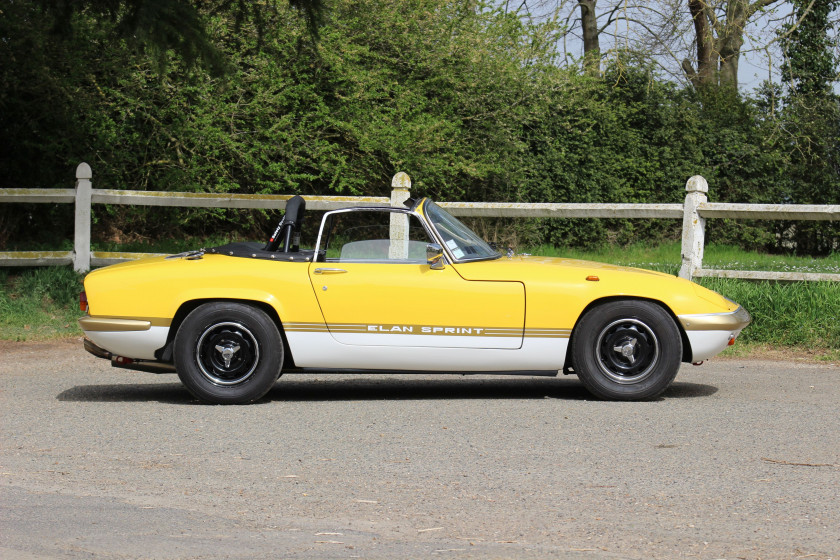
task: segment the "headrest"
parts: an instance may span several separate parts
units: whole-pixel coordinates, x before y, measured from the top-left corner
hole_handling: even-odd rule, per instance
[[[288,224],[291,223],[299,228],[306,205],[304,200],[300,195],[296,195],[287,201],[285,209],[284,222]]]

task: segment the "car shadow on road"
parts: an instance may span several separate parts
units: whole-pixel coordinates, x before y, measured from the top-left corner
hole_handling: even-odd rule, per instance
[[[684,382],[674,382],[662,395],[662,400],[685,398],[707,397],[713,395],[718,392],[718,388],[712,385]]]
[[[457,378],[423,379],[399,378],[374,378],[366,377],[334,379],[319,378],[310,380],[300,377],[293,379],[282,377],[268,394],[256,404],[267,404],[273,402],[407,400],[553,399],[575,401],[595,400],[576,378],[533,378],[529,377],[496,379]],[[154,402],[191,405],[199,404],[180,383],[149,383],[145,384],[115,384],[81,385],[63,391],[56,396],[56,400],[78,402]],[[685,398],[707,397],[717,392],[717,387],[698,383],[675,382],[656,402]]]
[[[447,376],[431,379],[427,377],[413,379],[409,376],[393,377],[369,377],[330,379],[322,377],[315,380],[290,375],[281,379],[267,395],[265,400],[278,401],[342,401],[411,400],[541,399],[548,398],[575,400],[583,400],[592,398],[575,378],[535,378],[529,377],[482,379],[473,377]]]
[[[265,397],[265,401],[339,401],[388,400],[529,399],[596,400],[575,377],[549,378],[530,378],[478,379],[466,377],[462,378],[420,379],[372,379],[368,378],[332,380],[319,379],[315,381],[282,379]],[[676,382],[657,401],[678,398],[704,397],[716,393],[718,389],[710,385]]]
[[[63,391],[55,397],[59,401],[82,402],[158,402],[166,404],[197,404],[198,402],[181,384],[177,383],[98,384],[94,385],[80,385]]]

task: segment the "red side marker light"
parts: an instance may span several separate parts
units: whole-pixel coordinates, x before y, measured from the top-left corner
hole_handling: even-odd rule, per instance
[[[600,280],[598,276],[594,275],[589,275],[591,276],[587,276],[586,279],[588,281],[596,282]]]
[[[734,345],[736,340],[735,336],[731,335],[730,337],[727,345],[730,346]]]
[[[86,312],[88,311],[89,307],[85,291],[81,291],[79,295],[79,306],[81,311]]]

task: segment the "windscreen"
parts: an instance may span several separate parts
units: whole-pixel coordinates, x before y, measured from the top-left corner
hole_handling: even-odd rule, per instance
[[[430,200],[426,200],[423,209],[426,216],[431,222],[454,257],[460,261],[482,260],[499,258],[501,255],[490,247],[487,243],[462,223]]]

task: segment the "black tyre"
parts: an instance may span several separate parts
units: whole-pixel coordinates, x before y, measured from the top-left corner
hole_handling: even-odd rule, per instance
[[[662,393],[674,379],[679,369],[682,356],[682,340],[676,322],[663,308],[651,302],[628,300],[605,303],[593,308],[586,313],[579,322],[572,337],[572,360],[574,371],[589,391],[598,398],[609,400],[641,400],[654,398]]]
[[[174,345],[174,359],[177,372],[182,382],[193,395],[204,402],[218,404],[243,404],[258,400],[270,390],[280,375],[284,357],[284,346],[276,324],[262,311],[249,305],[227,302],[215,302],[202,305],[194,310],[185,318],[176,335]]]

